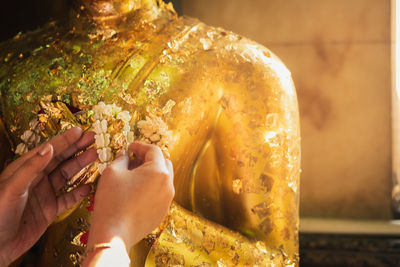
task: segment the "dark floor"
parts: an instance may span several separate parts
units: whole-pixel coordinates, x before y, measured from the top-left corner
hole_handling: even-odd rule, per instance
[[[323,266],[330,267],[355,266],[369,266],[373,267],[388,266],[393,267],[400,266],[400,236],[389,236],[345,235],[310,234],[300,234],[300,266],[305,267]]]

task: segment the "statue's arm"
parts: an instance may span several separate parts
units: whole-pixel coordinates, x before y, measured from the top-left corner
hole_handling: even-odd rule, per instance
[[[265,241],[268,247],[280,249],[291,258],[295,260],[298,249],[298,203],[300,163],[300,144],[298,110],[295,90],[290,73],[278,58],[265,49],[252,46],[243,51],[248,62],[241,62],[236,66],[237,70],[232,83],[227,83],[221,100],[221,110],[214,139],[216,158],[221,184],[221,198],[219,202],[223,211],[225,225],[250,237]]]

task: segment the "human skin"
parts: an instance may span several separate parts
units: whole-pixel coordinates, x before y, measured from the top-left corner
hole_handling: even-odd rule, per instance
[[[138,242],[157,227],[167,214],[174,196],[173,175],[173,168],[170,160],[165,159],[159,147],[139,142],[133,142],[128,149],[135,154],[136,162],[130,162],[127,153],[121,153],[117,158],[102,174],[97,189],[93,215],[87,248],[89,252],[83,266],[110,266],[110,264],[121,266],[129,266],[128,249]],[[92,249],[99,244],[110,244],[110,247]]]
[[[97,155],[94,149],[87,150],[77,157],[70,159],[76,153],[86,148],[94,142],[94,134],[90,132],[84,134],[80,128],[75,127],[52,139],[27,153],[6,167],[0,176],[0,266],[6,266],[15,260],[33,246],[57,216],[80,200],[91,191],[91,185],[84,185],[70,192],[59,195],[57,193],[71,177],[96,159]]]
[[[90,192],[90,185],[84,185],[68,193],[57,196],[56,194],[73,175],[96,159],[97,155],[95,149],[89,149],[76,158],[68,159],[73,155],[93,143],[94,139],[93,133],[87,133],[83,134],[81,129],[76,127],[54,138],[29,152],[9,165],[0,176],[0,266],[7,266],[33,246],[57,216],[80,200]],[[126,249],[132,246],[158,226],[167,213],[174,195],[173,178],[173,168],[170,160],[165,159],[160,149],[153,145],[135,142],[129,148],[131,152],[135,153],[136,160],[131,162],[126,153],[120,153],[115,161],[106,169],[101,178],[97,189],[96,200],[88,248],[100,243],[112,243],[114,238],[118,237],[122,242],[122,246],[112,246],[106,251],[94,251],[85,263],[86,266],[99,266],[103,263],[107,263],[111,256],[117,254],[119,260],[124,259],[129,265],[129,259]],[[112,256],[111,260],[117,259]]]

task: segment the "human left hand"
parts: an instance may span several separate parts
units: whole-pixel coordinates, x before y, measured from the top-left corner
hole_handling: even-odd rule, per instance
[[[0,266],[6,266],[15,260],[33,246],[57,216],[80,200],[89,193],[91,189],[90,185],[84,185],[70,192],[60,195],[56,194],[74,175],[87,165],[96,160],[97,156],[95,149],[89,149],[77,157],[70,159],[73,155],[91,145],[94,141],[94,133],[83,133],[80,128],[76,127],[66,131],[27,153],[6,167],[0,175]]]

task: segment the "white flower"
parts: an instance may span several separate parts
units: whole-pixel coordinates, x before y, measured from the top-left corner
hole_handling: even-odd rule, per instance
[[[122,108],[121,110],[121,107],[115,105],[117,104],[113,103],[111,106],[111,108],[113,115],[118,113],[121,112]]]
[[[103,119],[103,116],[105,105],[103,102],[101,102],[99,103],[93,107],[93,111],[94,113],[93,117],[95,120],[99,120]]]
[[[106,133],[105,134],[101,133],[102,134],[96,134],[95,137],[95,141],[97,148],[102,148],[108,146],[110,143],[110,134]]]
[[[101,125],[99,120],[95,121],[92,125],[93,129],[94,130],[96,134],[101,134],[102,132]]]
[[[146,117],[146,120],[139,121],[137,124],[138,128],[139,128],[141,133],[146,137],[148,138],[154,134],[155,130],[153,126],[153,124],[150,118],[148,117]]]
[[[125,124],[122,130],[124,133],[125,134],[130,131],[130,127],[129,124]]]
[[[99,160],[102,162],[107,162],[111,160],[112,158],[111,148],[107,147],[103,147],[105,148],[98,149],[97,152],[99,156]]]
[[[21,156],[27,152],[28,150],[28,148],[26,144],[22,143],[20,143],[17,147],[15,152],[16,154]]]
[[[40,123],[38,119],[33,119],[29,124],[29,126],[32,130],[37,131],[39,127],[39,123]]]
[[[97,121],[98,120],[99,120],[103,119],[102,112],[99,111],[95,109],[92,111],[94,111],[93,115],[93,119]]]
[[[98,168],[100,173],[102,173],[106,167],[109,162],[113,159],[113,150],[110,148],[117,149],[126,147],[130,143],[134,141],[134,134],[131,130],[130,122],[132,118],[129,111],[122,111],[121,107],[119,107],[115,104],[108,105],[102,102],[95,106],[93,108],[95,122],[93,123],[92,127],[96,133],[95,138],[95,142],[97,149],[98,156],[101,163],[98,164]],[[113,137],[111,140],[111,136],[109,132],[114,124],[115,120],[119,120],[123,122],[123,126],[121,131],[117,133],[113,133]],[[110,124],[110,129],[107,128]],[[110,147],[111,142],[112,146]]]
[[[36,133],[33,141],[33,143],[35,146],[38,145],[40,143],[41,137],[38,135]]]
[[[34,131],[28,130],[27,130],[20,137],[23,142],[29,146],[33,146],[37,145],[40,141],[40,136],[33,132]]]
[[[99,120],[95,121],[92,125],[94,130],[96,134],[106,133],[107,132],[108,124],[106,120],[104,119],[100,121]]]
[[[113,115],[113,110],[111,106],[110,105],[106,105],[103,109],[102,111],[105,116],[107,116],[112,117]]]
[[[158,145],[166,156],[169,157],[168,149],[170,145],[172,138],[172,131],[168,130],[168,125],[164,122],[162,118],[154,115],[146,116],[146,120],[140,121],[137,123],[137,127],[138,127],[142,136],[140,139],[144,142]]]
[[[152,142],[156,142],[160,141],[161,138],[159,134],[155,134],[153,135],[149,138]]]
[[[98,163],[98,169],[100,173],[101,175],[106,168],[107,168],[108,164],[106,163]]]
[[[127,144],[129,144],[133,142],[134,140],[134,133],[131,131],[130,130],[127,134]]]
[[[117,115],[117,118],[121,120],[125,123],[125,125],[129,126],[129,123],[131,119],[131,117],[128,111],[121,111],[123,112],[119,112]]]
[[[30,130],[28,130],[24,132],[21,136],[21,140],[26,143],[29,144],[31,141],[32,143],[33,136],[34,134],[35,133]]]
[[[107,131],[108,125],[107,121],[103,119],[101,122],[101,131],[104,133],[108,132]]]

